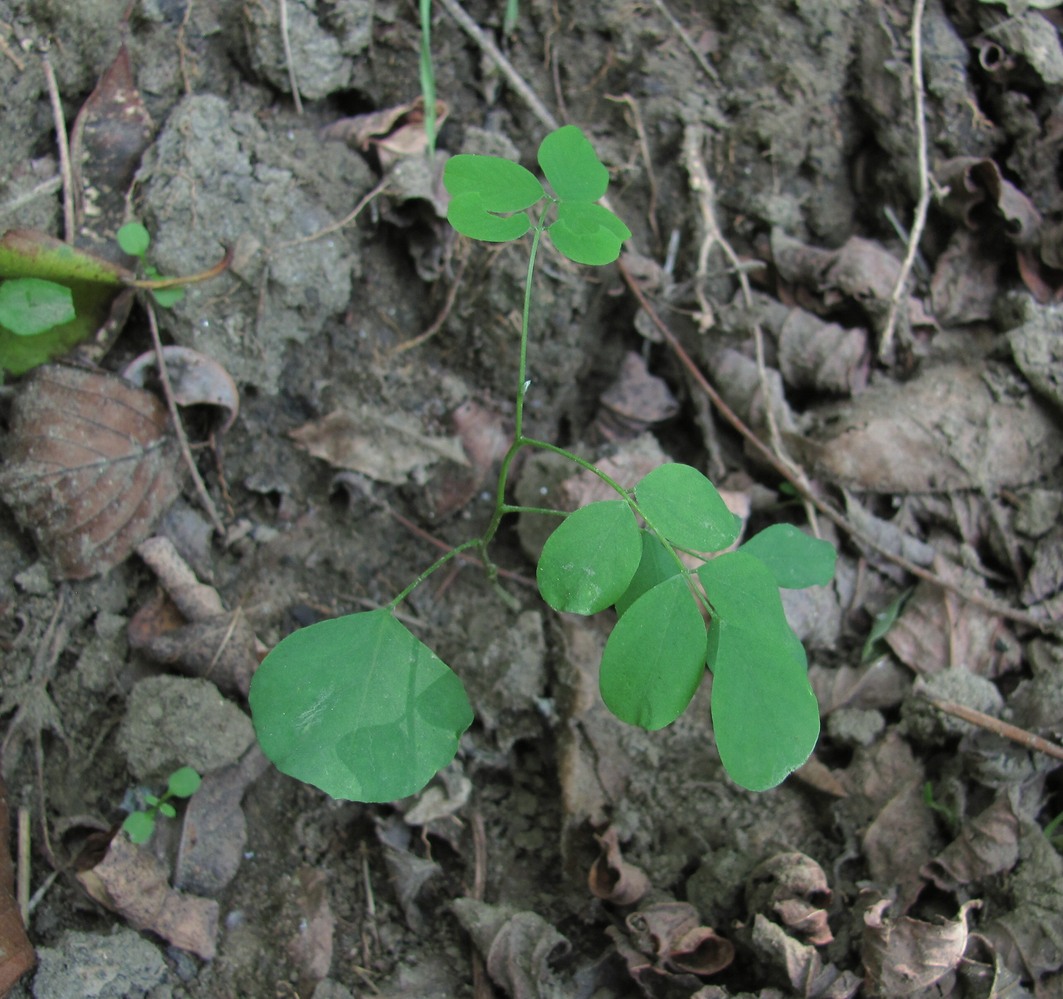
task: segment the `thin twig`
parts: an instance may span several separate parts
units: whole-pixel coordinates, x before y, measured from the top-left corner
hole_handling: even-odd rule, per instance
[[[296,113],[302,116],[303,108],[294,63],[288,27],[287,0],[279,0],[279,11],[280,31],[283,49],[289,81]]]
[[[47,52],[42,52],[41,60],[52,109],[59,157],[63,191],[64,225],[64,238],[67,243],[73,243],[76,235],[76,221],[73,178],[68,137],[57,81]]]
[[[719,83],[720,79],[715,69],[696,47],[683,26],[667,7],[662,0],[654,0],[656,7],[669,22],[674,31],[678,34],[683,43],[693,55],[699,66],[709,79],[715,83]]]
[[[20,806],[17,815],[17,842],[18,856],[16,886],[17,884],[16,897],[23,924],[28,929],[30,912],[31,852],[31,813],[28,807]]]
[[[482,815],[478,810],[473,810],[470,819],[472,833],[474,865],[474,878],[469,897],[478,901],[483,901],[486,887],[487,847],[485,827]],[[474,999],[492,999],[493,991],[487,976],[483,958],[474,945],[471,953],[473,994]]]
[[[179,69],[182,81],[185,96],[190,96],[192,92],[190,77],[188,73],[187,60],[188,56],[186,42],[187,29],[190,22],[195,0],[187,0],[183,17],[177,33],[177,45]]]
[[[150,301],[145,301],[150,330],[155,351],[160,380],[169,413],[183,458],[190,472],[198,497],[216,532],[224,537],[225,528],[196,466],[186,434],[176,404],[166,364],[154,306]]]
[[[939,710],[954,717],[961,719],[1032,750],[1037,751],[1056,759],[1063,760],[1063,747],[1028,731],[977,710],[955,702],[941,700],[921,691],[921,696]]]
[[[925,115],[925,92],[922,65],[922,21],[926,0],[915,0],[912,17],[911,39],[912,76],[914,95],[914,106],[919,197],[905,256],[892,294],[886,323],[881,336],[879,347],[879,358],[885,360],[890,356],[902,300],[906,300],[907,286],[918,251],[919,244],[924,230],[931,196],[930,186]]]
[[[392,358],[420,346],[442,329],[453,307],[462,284],[463,277],[467,264],[468,256],[461,260],[457,273],[448,289],[442,309],[434,321],[421,333],[414,337],[399,344],[388,352],[388,356]]]
[[[608,100],[626,105],[631,115],[630,122],[636,133],[638,139],[640,152],[645,170],[649,191],[649,203],[647,209],[647,218],[655,240],[660,241],[660,236],[657,215],[658,187],[652,163],[652,158],[646,133],[636,101],[628,92],[618,96],[605,95]]]
[[[284,249],[309,243],[340,230],[355,220],[374,198],[383,192],[387,185],[390,175],[385,175],[356,205],[349,214],[340,220],[329,224],[324,228],[312,234],[298,239],[276,244],[273,250]]]
[[[0,206],[0,218],[13,213],[40,197],[52,194],[61,188],[63,182],[61,176],[57,175],[41,182],[28,191],[18,194]]]
[[[559,127],[556,119],[550,111],[545,107],[531,88],[523,79],[495,43],[476,23],[457,0],[441,0],[443,6],[459,25],[473,40],[495,63],[511,85],[545,127],[553,131]]]
[[[21,58],[11,47],[4,36],[0,33],[0,51],[9,59],[13,62],[20,72],[26,69],[25,63]]]

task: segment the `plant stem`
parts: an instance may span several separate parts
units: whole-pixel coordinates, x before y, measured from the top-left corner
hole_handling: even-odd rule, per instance
[[[440,568],[462,552],[474,547],[480,547],[484,544],[482,539],[476,538],[464,542],[447,552],[433,563],[386,605],[386,609],[393,610],[416,588]]]

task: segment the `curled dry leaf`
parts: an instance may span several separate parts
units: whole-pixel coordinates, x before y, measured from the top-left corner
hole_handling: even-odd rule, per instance
[[[751,871],[746,882],[746,899],[749,916],[761,914],[780,923],[793,935],[817,946],[825,945],[833,939],[828,923],[828,911],[832,895],[823,870],[813,859],[799,852],[791,851],[778,854],[764,861]]]
[[[854,394],[866,387],[870,365],[867,330],[860,328],[846,328],[834,323],[829,323],[802,309],[795,308],[790,310],[779,331],[779,366],[786,383],[798,388],[822,390],[828,392],[847,395]]]
[[[920,993],[955,970],[963,956],[968,940],[967,914],[973,908],[981,908],[981,900],[972,900],[963,904],[955,920],[934,924],[904,916],[891,920],[884,915],[891,903],[889,899],[881,899],[865,910],[862,954],[866,978],[865,985],[869,995],[886,999],[900,999]]]
[[[24,381],[14,402],[5,466],[0,475],[0,492],[21,525],[32,534],[42,554],[60,578],[81,579],[103,572],[123,562],[138,543],[151,534],[159,519],[178,495],[185,475],[176,441],[169,428],[166,408],[157,397],[105,372],[50,365],[37,369]]]
[[[620,848],[617,831],[614,826],[609,826],[603,833],[595,837],[601,848],[601,854],[594,862],[588,874],[589,889],[597,898],[619,905],[630,905],[639,901],[651,887],[646,874],[638,867],[625,861]]]
[[[761,914],[757,914],[754,918],[750,941],[753,950],[761,961],[783,978],[795,994],[806,999],[851,999],[860,987],[860,980],[850,972],[841,970],[831,963],[824,963],[814,946],[802,943],[791,936],[781,927]]]
[[[220,408],[224,414],[217,431],[225,433],[234,423],[239,411],[239,391],[234,381],[225,368],[211,358],[195,350],[179,346],[164,346],[162,352],[175,402],[180,406],[212,406]],[[124,369],[123,377],[143,388],[158,382],[158,362],[154,350],[139,356]]]
[[[325,128],[322,133],[323,138],[344,141],[364,151],[376,145],[382,166],[385,170],[398,158],[425,153],[428,142],[424,124],[424,102],[421,96],[413,100],[393,107],[338,120]],[[436,124],[437,130],[449,115],[449,107],[444,101],[436,100]]]
[[[652,904],[629,915],[626,924],[636,948],[643,954],[654,957],[662,970],[708,976],[723,970],[733,962],[734,946],[730,941],[718,936],[711,928],[700,925],[700,918],[695,907],[688,902],[666,901]]]
[[[472,938],[476,947],[485,958],[489,976],[515,999],[544,999],[563,994],[550,963],[568,953],[570,945],[566,938],[534,912],[513,910],[504,906],[495,906],[469,898],[458,898],[450,905],[459,921]]]
[[[595,427],[604,439],[611,441],[630,440],[657,423],[670,419],[678,413],[679,403],[664,380],[650,374],[641,355],[630,350],[625,355],[621,369],[615,381],[600,397],[601,407],[595,419]]]
[[[214,958],[220,908],[217,902],[181,892],[169,886],[163,866],[149,851],[130,842],[121,832],[111,840],[105,857],[92,868],[77,873],[78,880],[91,897],[104,906],[124,917],[135,929],[154,932],[179,949],[190,951],[205,960]]]
[[[941,182],[948,192],[942,203],[942,207],[972,230],[998,230],[1017,246],[1031,246],[1040,235],[1041,216],[1031,201],[1017,188],[1002,176],[999,167],[992,159],[971,157],[957,157],[945,162],[940,169]]]

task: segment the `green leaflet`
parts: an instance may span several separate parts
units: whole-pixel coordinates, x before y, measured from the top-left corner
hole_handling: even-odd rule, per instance
[[[653,587],[633,602],[617,623],[606,643],[600,670],[600,690],[606,706],[621,720],[649,730],[659,729],[671,723],[686,709],[704,673],[707,636],[701,612],[684,575],[675,575]]]
[[[740,550],[756,556],[771,572],[777,585],[783,588],[798,589],[816,585],[827,585],[833,578],[837,554],[833,545],[826,541],[812,537],[794,526],[787,524],[774,524],[763,530],[740,546]]]
[[[659,466],[644,477],[636,486],[635,493],[639,508],[649,524],[676,546],[700,552],[716,552],[728,547],[739,537],[740,521],[727,507],[719,493],[709,480],[695,468],[683,464],[671,463]]]
[[[627,589],[638,567],[642,551],[642,541],[635,517],[627,503],[616,500],[592,503],[568,515],[546,541],[537,566],[537,581],[544,600],[556,610],[580,614],[594,614],[614,604]]]
[[[807,677],[807,662],[804,649],[785,618],[777,585],[769,569],[750,552],[738,551],[722,554],[697,570],[715,612],[709,631],[707,663],[713,674],[712,717],[717,746],[726,771],[740,786],[757,791],[774,787],[808,759],[816,743],[820,729],[818,704]]]
[[[383,608],[318,623],[289,635],[270,652],[253,677],[249,699],[256,731],[263,751],[281,771],[319,788],[335,798],[374,802],[391,801],[419,791],[456,754],[459,738],[474,718],[461,681],[435,654]]]

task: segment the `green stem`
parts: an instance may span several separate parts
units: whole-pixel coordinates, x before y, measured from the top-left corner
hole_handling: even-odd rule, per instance
[[[415,589],[441,567],[461,553],[471,548],[478,547],[483,544],[482,539],[477,538],[466,541],[447,552],[433,563],[386,605],[386,609],[393,610]]]

